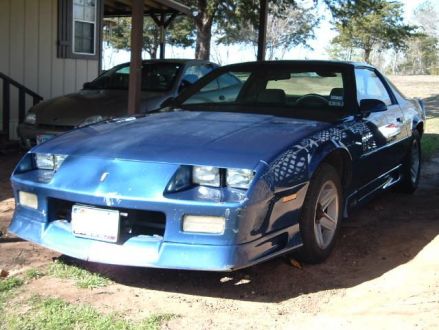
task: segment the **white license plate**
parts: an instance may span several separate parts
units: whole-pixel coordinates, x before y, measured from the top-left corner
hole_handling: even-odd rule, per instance
[[[80,205],[73,205],[72,210],[71,219],[72,231],[75,236],[110,242],[117,242],[119,237],[119,211],[115,210],[109,210]]]

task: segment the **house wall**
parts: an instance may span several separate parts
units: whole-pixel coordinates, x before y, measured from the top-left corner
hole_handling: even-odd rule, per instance
[[[39,94],[46,99],[80,90],[84,82],[92,80],[98,75],[98,60],[90,60],[62,59],[56,56],[57,46],[57,0],[0,0],[0,71]],[[18,92],[15,87],[11,87],[11,103],[10,138],[16,139],[16,127],[18,123]],[[33,102],[29,97],[26,101],[26,110],[30,108]],[[3,111],[2,106],[2,88],[0,88],[0,110]]]

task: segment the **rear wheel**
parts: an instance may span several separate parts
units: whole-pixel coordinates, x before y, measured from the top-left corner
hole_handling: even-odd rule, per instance
[[[410,149],[404,161],[402,168],[402,180],[399,186],[400,190],[407,193],[413,193],[418,187],[421,169],[421,150],[420,135],[416,130],[413,134],[412,143],[411,141]]]
[[[298,257],[302,260],[309,263],[318,263],[324,261],[329,255],[333,248],[340,226],[342,210],[342,198],[340,178],[336,170],[333,166],[323,163],[316,171],[310,183],[302,209],[300,224],[300,228],[303,244],[298,253]]]

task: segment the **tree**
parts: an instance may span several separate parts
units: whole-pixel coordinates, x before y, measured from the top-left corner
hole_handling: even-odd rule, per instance
[[[399,68],[405,73],[414,74],[430,74],[437,73],[439,62],[439,46],[438,25],[439,14],[430,1],[424,1],[414,10],[413,17],[415,21],[420,27],[421,31],[409,41],[408,46],[404,53],[403,61]]]
[[[113,47],[117,49],[124,49],[129,50],[131,47],[130,43],[131,41],[131,17],[122,17],[120,18],[115,18],[105,19],[104,24],[104,41],[108,42]],[[145,16],[143,32],[143,43],[142,47],[154,60],[157,56],[157,51],[159,44],[159,30],[153,20]]]
[[[369,63],[371,53],[374,48],[387,49],[401,49],[406,47],[408,39],[412,36],[415,31],[416,27],[404,24],[402,3],[393,1],[379,0],[325,0],[332,14],[334,27],[338,34],[332,41],[334,43],[346,48],[360,48],[363,52],[363,60]]]
[[[402,72],[410,74],[430,74],[434,73],[435,68],[438,64],[438,51],[439,51],[437,38],[430,36],[426,34],[421,34],[410,40],[407,50],[404,53],[404,62],[401,64],[400,69]]]
[[[131,34],[131,17],[123,17],[121,18],[113,18],[105,19],[104,24],[104,41],[108,42],[113,48],[120,49],[130,50]],[[170,25],[167,30],[165,38],[172,44],[185,47],[192,45],[194,41],[192,31],[185,30],[187,25],[184,17],[177,17]],[[160,30],[152,18],[147,16],[144,20],[143,37],[143,44],[141,48],[149,54],[151,59],[156,59],[160,42]]]
[[[319,19],[311,8],[307,8],[297,2],[282,0],[281,1],[269,2],[269,10],[267,22],[267,58],[271,60],[275,58],[277,50],[281,58],[286,51],[297,45],[307,45],[307,40],[314,38],[314,29],[319,23]],[[251,44],[256,48],[258,42],[259,8],[249,6],[243,7],[234,16],[234,18],[226,22],[219,22],[218,27],[222,35],[218,40],[219,43],[229,44],[236,43],[244,43]]]
[[[220,38],[220,42],[228,44],[243,41],[251,43],[255,36],[257,30],[259,15],[259,1],[251,0],[179,0],[184,4],[192,8],[195,14],[192,18],[192,22],[188,21],[188,25],[193,24],[192,26],[196,29],[195,56],[198,59],[209,59],[210,55],[212,32],[214,28],[221,33],[224,38]],[[303,42],[298,39],[308,39],[312,35],[311,31],[317,23],[314,16],[311,17],[308,11],[305,16],[313,19],[309,22],[305,21],[301,15],[296,16],[298,22],[291,19],[287,19],[288,15],[300,13],[305,14],[302,7],[297,5],[298,0],[278,0],[276,1],[271,1],[269,8],[270,17],[277,19],[271,21],[273,30],[278,27],[280,29],[271,35],[279,38],[276,42],[273,37],[272,50],[281,46],[286,47],[293,46]],[[240,32],[240,36],[231,36],[235,32]],[[301,29],[302,24],[306,26]],[[298,9],[293,12],[292,9]],[[299,34],[304,31],[303,35]]]

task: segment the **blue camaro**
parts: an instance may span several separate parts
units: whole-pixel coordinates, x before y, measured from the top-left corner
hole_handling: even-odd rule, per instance
[[[280,61],[237,64],[217,69],[186,90],[156,113],[110,120],[71,131],[32,149],[18,164],[12,176],[12,183],[16,201],[16,210],[9,230],[18,236],[73,257],[98,262],[136,266],[223,271],[245,267],[294,250],[305,262],[321,262],[330,254],[339,231],[342,218],[347,217],[349,209],[364,202],[377,193],[394,186],[411,193],[417,188],[420,172],[420,142],[423,132],[425,115],[422,103],[416,100],[407,100],[377,69],[365,64],[317,61]]]

